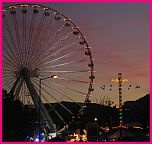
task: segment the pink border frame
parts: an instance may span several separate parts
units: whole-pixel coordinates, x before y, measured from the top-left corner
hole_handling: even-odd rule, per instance
[[[121,2],[125,3],[130,2],[142,2],[149,3],[150,13],[150,24],[151,27],[152,26],[152,1],[150,0],[43,0],[25,0],[2,0],[0,6],[0,10],[2,11],[2,2],[107,2],[105,3],[112,2]],[[0,115],[2,116],[2,13],[0,15],[0,34],[1,32],[0,41],[0,88],[1,86],[0,93],[0,97],[1,95],[0,102]],[[140,143],[149,144],[151,142],[152,136],[151,131],[152,133],[152,128],[151,123],[152,125],[151,111],[150,113],[150,142],[101,142],[104,143],[108,144],[111,143],[113,144],[118,143],[128,143],[133,144]],[[0,143],[8,144],[10,143],[14,144],[19,143],[19,144],[23,144],[26,142],[2,142],[2,117],[0,119]],[[152,92],[151,86],[152,80],[152,75],[150,71],[150,93]],[[150,26],[150,41],[152,43],[152,29]],[[151,104],[152,100],[150,97],[150,110],[152,109],[152,105]],[[151,71],[151,61],[152,61],[150,56],[150,69]],[[149,51],[151,57],[152,52],[151,48]],[[52,142],[55,143],[60,144],[63,142]],[[74,144],[80,143],[82,142],[74,142]],[[92,142],[95,144],[97,143],[98,144],[98,142]],[[29,144],[31,143],[33,144],[33,142],[28,142]],[[150,42],[150,45],[151,47],[151,44]],[[40,143],[39,141],[38,143]],[[82,143],[84,144],[84,142]],[[89,143],[88,141],[87,143]]]

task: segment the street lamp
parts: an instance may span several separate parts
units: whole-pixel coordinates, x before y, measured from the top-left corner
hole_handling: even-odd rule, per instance
[[[40,135],[41,131],[41,121],[40,123],[41,116],[40,118],[41,114],[41,85],[43,80],[50,79],[51,78],[56,79],[59,77],[57,75],[53,75],[51,76],[50,76],[42,78],[39,79],[39,143],[41,140],[40,141],[41,137],[41,133]]]
[[[96,123],[98,119],[95,117],[94,119],[95,123]]]

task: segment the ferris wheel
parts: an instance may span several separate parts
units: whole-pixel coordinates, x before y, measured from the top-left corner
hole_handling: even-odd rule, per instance
[[[9,92],[9,97],[14,100],[18,99],[25,104],[34,104],[38,114],[41,114],[41,123],[45,128],[46,124],[49,128],[49,131],[54,132],[56,131],[53,125],[55,122],[44,105],[45,103],[49,104],[50,109],[55,113],[64,124],[68,123],[62,118],[62,113],[58,111],[57,104],[69,115],[72,117],[74,114],[61,102],[66,101],[77,103],[80,107],[80,111],[82,111],[85,104],[90,101],[89,99],[90,95],[93,90],[94,70],[94,66],[91,51],[91,47],[89,46],[85,36],[81,32],[79,28],[74,24],[72,20],[67,17],[60,12],[51,8],[37,4],[24,4],[22,3],[3,7],[2,16],[3,14],[3,88]]]

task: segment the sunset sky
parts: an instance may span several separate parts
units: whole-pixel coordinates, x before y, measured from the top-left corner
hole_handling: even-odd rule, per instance
[[[95,61],[95,80],[94,91],[91,98],[95,103],[95,101],[99,102],[104,96],[109,98],[118,104],[118,83],[112,83],[110,79],[117,78],[119,72],[121,72],[124,78],[130,79],[129,81],[123,84],[123,101],[132,100],[136,100],[145,95],[149,93],[149,78],[150,80],[149,71],[150,71],[149,64],[150,55],[149,53],[150,49],[149,42],[149,3],[40,3],[47,6],[48,6],[61,12],[66,16],[70,18],[76,25],[80,27],[80,31],[86,36],[88,43],[92,48],[92,54]],[[105,90],[100,89],[104,84],[105,86]],[[139,84],[140,89],[134,88]],[[112,84],[112,89],[110,92],[109,87]],[[128,89],[129,85],[131,85],[130,91]]]
[[[109,97],[117,103],[118,103],[118,87],[117,83],[110,82],[110,79],[117,78],[118,72],[122,72],[123,78],[127,78],[130,80],[123,84],[123,101],[130,100],[135,100],[143,96],[149,92],[149,60],[150,56],[149,51],[149,3],[52,3],[48,4],[48,2],[46,5],[58,10],[65,14],[67,17],[71,18],[74,23],[79,26],[82,32],[87,38],[88,43],[92,48],[93,57],[95,58],[95,77],[96,75],[95,84],[95,90],[92,94],[96,99],[98,101],[104,97]],[[104,91],[99,88],[105,84],[106,88]],[[112,91],[109,91],[109,85],[113,84]],[[141,89],[135,89],[135,85],[140,85]],[[133,86],[128,90],[129,85]],[[92,99],[95,101],[95,98]]]

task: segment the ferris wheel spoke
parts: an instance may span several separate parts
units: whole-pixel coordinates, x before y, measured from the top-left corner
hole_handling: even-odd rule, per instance
[[[71,36],[72,33],[73,35],[72,31],[73,33],[72,29],[66,34],[64,34],[60,40],[60,44],[61,43]]]
[[[9,74],[9,78],[10,79],[6,78],[6,75],[3,76],[3,80],[7,81],[6,82],[11,80],[14,79],[15,80],[14,76]]]
[[[79,83],[89,84],[91,82],[78,80],[63,78],[57,78],[60,80],[72,82]]]
[[[3,47],[7,47],[8,49],[9,50],[5,49],[3,52],[3,53],[6,52],[4,53],[8,53],[7,54],[14,63],[16,63],[16,65],[19,65],[18,61],[16,60],[18,59],[15,59],[16,56],[13,50],[13,47],[12,49],[9,43],[5,37],[5,35],[3,35],[4,43],[2,44],[6,45],[5,44],[7,45]]]
[[[41,19],[41,21],[37,30],[39,30],[39,31],[37,31],[39,33],[41,32],[43,26],[43,22],[44,22],[43,19]],[[42,39],[39,41],[39,43],[43,42],[42,40],[44,40],[44,37],[42,36]],[[35,38],[36,41],[35,42],[37,42],[38,41],[38,38]],[[43,32],[44,35],[46,35],[46,33],[45,32]],[[44,13],[42,18],[44,18]],[[39,36],[39,34],[37,34],[36,36]],[[54,21],[51,23],[54,24]],[[39,47],[36,48],[39,49]],[[48,30],[48,28],[46,30]],[[41,52],[40,54],[42,54]],[[45,44],[45,41],[44,44]],[[36,53],[37,53],[37,50]],[[40,29],[40,30],[39,29]],[[47,31],[46,31],[47,32]],[[35,58],[35,57],[34,57]]]
[[[23,37],[22,41],[22,45],[23,51],[22,49],[23,59],[23,65],[27,64],[25,62],[27,53],[26,55],[27,51],[26,44],[27,35],[26,37],[26,30],[27,32],[26,27],[26,19],[27,15],[26,17],[26,12],[21,12],[23,13],[22,22],[22,34],[23,32],[22,37]]]
[[[42,54],[44,50],[45,52],[46,48],[45,46],[42,47],[43,44],[44,46],[47,42],[47,39],[44,39],[44,37],[48,37],[46,35],[49,29],[47,26],[46,29],[43,33],[40,40],[36,42],[38,43],[36,49],[37,47],[37,49],[33,55],[33,59],[32,57],[31,62],[34,66],[35,62],[36,61],[37,61]]]
[[[23,93],[24,97],[23,98],[23,102],[26,103],[26,101],[25,96],[29,94],[25,91],[27,90],[25,82],[23,84]]]
[[[43,56],[50,52],[51,48],[47,49],[47,51],[45,50],[43,54]],[[50,44],[51,45],[51,42],[49,45],[49,43],[46,43],[44,47],[44,48],[48,48]],[[59,40],[55,40],[56,43],[55,44],[58,43]],[[66,33],[65,37],[69,36],[69,34],[67,35]],[[55,34],[54,36],[51,37],[54,38],[55,38]],[[70,33],[71,33],[71,32],[70,31]],[[58,42],[56,42],[56,41],[57,41]]]
[[[28,94],[27,99],[27,104],[30,105],[31,104],[31,100]]]
[[[50,18],[50,22],[48,26],[48,32],[49,36],[52,36],[51,34],[51,30],[52,30],[55,23],[55,19],[54,18]],[[50,39],[51,37],[48,38]]]
[[[38,63],[39,63],[41,56],[46,50],[47,47],[45,47],[46,43],[47,43],[44,39],[45,36],[47,31],[45,32],[44,33],[41,40],[37,43],[39,43],[37,49],[39,51],[35,51],[35,53],[31,61],[32,64],[35,65]],[[44,42],[44,46],[43,44]],[[43,42],[43,43],[42,44],[42,42]]]
[[[51,48],[50,46],[49,51],[51,51],[55,49],[57,47],[59,47],[57,46],[61,44],[72,34],[72,30],[70,28],[69,32],[65,32],[67,33],[63,35],[59,38],[57,38],[57,41],[55,38],[55,43],[51,46],[50,44]]]
[[[53,70],[48,71],[46,70],[47,68],[46,69],[40,69],[40,70],[46,70],[45,73],[90,73],[90,70],[57,70],[56,71],[54,70],[54,71]],[[40,71],[40,75],[41,73],[44,73]],[[50,69],[49,67],[48,69]]]
[[[11,67],[11,69],[9,68],[5,65],[3,65],[3,71],[8,72],[13,72],[12,69]],[[15,70],[14,68],[13,70]]]
[[[23,56],[23,63],[25,66],[26,52],[26,13],[23,13],[23,18],[22,19],[23,23],[22,21],[23,33],[22,45],[23,51],[22,49]]]
[[[20,90],[19,97],[20,101],[25,105],[26,104],[25,100],[24,89],[24,81],[23,84]]]
[[[30,95],[30,94],[28,90],[25,82],[24,83],[23,87],[24,85],[24,102],[26,103],[30,103],[30,97],[29,99]],[[26,95],[27,99],[25,97]]]
[[[61,67],[66,65],[70,65],[78,63],[82,63],[90,60],[86,59],[80,59],[82,60],[73,61],[59,64],[55,65],[53,65],[46,68],[48,68]]]
[[[8,57],[4,56],[3,57],[3,64],[4,64],[8,65],[6,66],[13,69],[15,69],[16,65],[11,61],[10,60]]]
[[[11,66],[17,67],[16,66],[15,62],[14,62],[9,54],[9,52],[8,54],[5,50],[5,55],[6,53],[5,57],[8,61],[9,59],[9,63],[11,64]]]
[[[88,81],[76,80],[69,78],[64,78],[60,77],[62,78],[59,77],[55,79],[59,80],[64,81],[77,83],[90,84],[90,82]],[[45,75],[41,75],[39,76],[43,76]]]
[[[69,48],[75,44],[76,44],[78,39],[77,38],[71,42],[69,42],[65,45],[56,51],[52,53],[49,57],[51,56],[55,56],[59,54],[64,50],[68,50]]]
[[[63,49],[66,49],[72,46],[72,45],[76,43],[76,41],[71,42],[65,46],[64,46],[55,52],[50,54],[50,50],[48,50],[47,52],[45,50],[42,55],[40,54],[39,57],[41,57],[42,60],[44,60],[41,62],[46,61],[47,59],[53,56],[53,55],[55,56],[55,55],[59,54]],[[36,65],[38,63],[38,61],[36,61]],[[47,54],[47,53],[49,53]],[[76,39],[77,40],[77,39]],[[49,55],[48,55],[49,54]]]
[[[18,58],[19,53],[17,47],[15,43],[15,41],[12,34],[11,30],[8,24],[6,19],[4,17],[4,22],[6,26],[6,28],[8,35],[10,38],[12,45],[14,49],[16,58],[19,63],[21,64],[19,57]]]
[[[42,94],[41,97],[42,95],[42,97],[47,103],[55,113],[65,125],[66,123],[62,117],[58,112],[57,109],[56,111],[54,106],[52,106],[52,105],[46,97]],[[35,81],[34,83],[37,85],[37,83]],[[36,86],[36,88],[38,92],[38,88]]]
[[[52,30],[55,23],[55,21],[54,17],[52,21],[50,17],[50,19],[51,21],[46,32],[48,33],[48,37],[49,37],[48,39],[44,39],[44,43],[45,45],[48,44],[47,40],[48,41],[50,38],[50,41],[53,37],[51,31],[52,33],[51,29]],[[42,48],[40,49],[40,53],[41,55],[41,50],[45,50]],[[45,46],[44,46],[44,48],[48,48]],[[46,34],[46,33],[45,32],[45,34]],[[52,37],[51,38],[51,36],[52,36]]]
[[[40,66],[51,64],[49,63],[53,63],[60,60],[65,60],[63,59],[68,58],[73,55],[76,54],[82,53],[82,50],[80,49],[76,50],[78,51],[74,51],[64,55],[56,58],[47,62],[44,63]]]
[[[8,91],[9,89],[10,91],[10,89],[13,84],[15,80],[14,78],[10,78],[10,79],[4,81],[6,82],[3,82],[3,86],[7,87],[8,88],[9,87]]]
[[[26,104],[30,105],[30,95],[25,83],[25,81],[23,87],[24,93],[24,97],[23,98],[24,104]]]
[[[56,89],[51,87],[51,86],[44,83],[42,84],[47,87],[61,95],[63,97],[65,97],[69,100],[81,106],[82,105],[76,102],[72,99],[67,96],[59,91],[59,90]],[[39,81],[37,79],[34,80]]]
[[[75,38],[74,40],[67,43],[65,43],[67,44],[61,47],[61,48],[56,51],[52,53],[51,52],[51,56],[54,56],[58,54],[63,50],[66,50],[78,42],[78,38]],[[50,50],[48,53],[49,55]]]
[[[63,118],[59,113],[56,109],[55,111],[54,105],[53,107],[49,102],[50,101],[45,98],[47,97],[42,96],[46,101],[51,108],[59,118],[63,123],[63,124],[67,124],[66,123]]]
[[[2,72],[6,74],[3,74],[3,76],[4,79],[6,75],[13,76],[15,77],[14,72],[13,72],[10,70],[2,70],[4,71]],[[6,76],[6,78],[7,78],[7,77]]]
[[[18,51],[19,53],[17,54],[21,55],[21,44],[19,32],[19,28],[16,17],[16,14],[13,15],[13,20],[15,29],[15,33],[18,47]],[[22,64],[22,57],[20,57],[20,60]]]
[[[15,78],[14,75],[7,73],[4,75],[3,76],[3,80],[8,79],[6,77],[12,78],[11,77]]]
[[[69,89],[71,91],[81,94],[85,96],[88,94],[74,89],[72,88],[70,88],[66,86],[53,82],[50,84],[60,87],[67,89]]]
[[[43,41],[44,44],[43,47],[40,45],[39,44],[38,51],[39,49],[38,53],[39,53],[38,57],[42,55],[43,52],[46,52],[47,48],[46,45],[48,44],[47,40],[48,42],[48,39],[44,39],[44,37],[46,34],[47,33],[49,34],[47,36],[53,35],[51,34],[51,30],[53,26],[55,23],[55,19],[53,19],[51,23],[48,27],[47,29],[46,27],[46,31],[45,31],[43,36],[42,37],[41,41],[39,43]],[[36,58],[37,58],[37,57],[36,56]]]
[[[23,98],[24,100],[23,89],[23,85],[20,90],[19,97],[18,98],[21,102],[22,103],[24,104]]]
[[[55,39],[58,34],[59,36],[59,32],[61,32],[61,31],[64,27],[64,26],[61,22],[61,26],[60,24],[59,28],[57,28],[57,29],[54,33],[54,35],[53,35],[51,40],[49,42],[49,46],[53,41],[53,39],[56,43]]]
[[[49,52],[58,48],[57,47],[60,47],[61,46],[61,49],[62,47],[67,47],[63,45],[65,40],[72,34],[72,31],[70,31],[69,33],[66,34],[66,35],[64,35],[60,39],[55,40],[57,42],[54,44],[49,48]],[[69,44],[73,42],[71,42]],[[62,44],[63,46],[61,46]]]
[[[8,85],[9,84],[4,84],[3,87],[4,87],[8,90],[11,89],[11,85],[10,84]]]
[[[33,58],[34,55],[35,57],[35,52],[37,52],[36,48],[38,47],[36,47],[38,40],[39,42],[39,38],[41,34],[43,26],[44,26],[44,22],[45,18],[44,14],[43,14],[40,21],[36,32],[35,37],[31,46],[32,47],[31,56],[31,57],[29,61],[29,63],[31,63],[31,59]]]
[[[3,67],[3,76],[7,75],[11,75],[15,76],[15,72],[14,71],[16,70],[11,69],[13,68],[8,69],[9,67],[6,68],[6,67],[7,66]]]
[[[12,71],[10,70],[15,70],[15,67],[11,65],[8,61],[4,60],[6,61],[3,60],[3,67],[4,69],[10,71],[8,70]],[[6,68],[8,69],[5,69]]]
[[[60,100],[58,100],[50,93],[42,87],[41,87],[44,92],[49,96],[55,100],[55,101],[59,103],[59,105],[67,111],[72,115],[74,114],[61,103],[58,101]],[[37,81],[36,83],[38,84]]]
[[[38,62],[37,60],[35,64],[39,67],[41,66],[41,67],[46,64],[47,64],[49,58],[53,57],[53,54],[52,54],[45,56],[44,54],[43,57],[42,56],[41,61]],[[55,53],[54,52],[54,54],[55,54]]]
[[[19,99],[19,96],[21,92],[21,90],[23,83],[23,79],[19,79],[21,80],[19,81],[17,86],[15,90],[14,91],[14,97],[15,95],[14,99]]]
[[[72,31],[69,32],[65,34],[59,38],[56,38],[54,41],[56,42],[52,45],[47,45],[51,48],[49,48],[49,51],[52,51],[53,50],[61,44],[62,44],[65,39],[69,37],[72,33]],[[51,46],[52,47],[50,47],[50,46]]]
[[[61,103],[51,94],[46,90],[42,87],[42,89],[46,94],[52,98],[58,103],[59,103],[59,105],[65,109],[65,110],[71,114],[73,113],[68,109]],[[32,80],[38,85],[37,81],[34,80],[36,79]],[[42,85],[44,85],[43,82]],[[48,87],[49,86],[45,85],[46,86]],[[49,87],[49,88],[50,88],[51,87]],[[57,91],[56,90],[56,92],[57,92]],[[60,92],[60,94],[61,94],[61,93]]]
[[[9,63],[15,66],[16,66],[16,63],[12,59],[9,53],[7,53],[7,51],[3,52],[3,57],[8,60],[8,63]],[[4,54],[4,53],[6,53]]]
[[[58,33],[61,32],[64,27],[64,24],[62,24],[58,29],[55,34],[56,35],[60,34]]]
[[[35,24],[35,20],[36,14],[33,13],[32,15],[31,22],[28,35],[27,46],[27,50],[28,48],[27,54],[28,54],[26,58],[26,64],[28,64],[28,61],[31,56],[31,52],[30,54],[31,50],[31,45],[33,37],[33,33]]]

